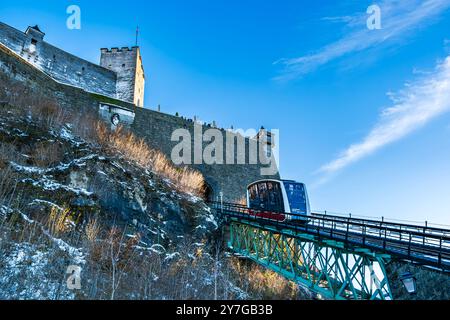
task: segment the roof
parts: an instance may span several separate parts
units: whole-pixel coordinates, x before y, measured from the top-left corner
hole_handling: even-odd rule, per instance
[[[39,27],[40,26],[36,25],[32,27],[31,28],[36,30],[42,33],[42,32]]]
[[[27,28],[27,32],[29,29],[32,29],[44,35],[46,34],[40,29],[38,25],[34,25],[36,26],[30,26]]]

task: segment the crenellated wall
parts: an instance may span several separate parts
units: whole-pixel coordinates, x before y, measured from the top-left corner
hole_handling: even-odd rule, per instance
[[[191,143],[194,144],[194,122],[186,119],[143,108],[137,108],[132,104],[110,98],[103,95],[90,93],[78,88],[62,84],[51,79],[52,78],[36,69],[34,65],[25,61],[0,44],[0,76],[20,81],[40,94],[50,97],[54,97],[61,105],[82,112],[88,107],[98,111],[105,120],[109,121],[113,113],[117,113],[117,108],[123,108],[125,112],[119,112],[122,117],[126,116],[125,123],[138,137],[142,137],[152,147],[161,151],[170,158],[173,147],[179,142],[170,140],[175,129],[187,129],[191,135]],[[261,175],[261,169],[265,166],[259,163],[254,165],[246,164],[215,164],[211,165],[205,164],[189,165],[201,172],[212,191],[211,198],[217,200],[222,191],[225,201],[236,201],[242,199],[245,195],[247,185],[255,181],[265,178],[279,178],[278,174],[269,177]],[[204,132],[211,127],[203,125],[200,129]],[[246,138],[245,144],[248,151],[250,139]],[[226,146],[224,141],[223,149],[225,153]],[[225,136],[226,130],[221,130]],[[203,147],[208,144],[204,142]]]

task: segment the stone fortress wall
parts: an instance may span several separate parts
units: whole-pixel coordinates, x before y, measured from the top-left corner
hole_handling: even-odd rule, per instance
[[[143,138],[152,147],[161,151],[170,158],[174,146],[178,144],[178,141],[172,141],[172,133],[177,129],[185,129],[190,132],[193,146],[195,121],[143,108],[138,108],[135,104],[112,98],[107,94],[82,87],[78,88],[71,83],[74,80],[61,81],[55,76],[37,67],[35,63],[28,61],[28,57],[23,55],[21,49],[9,47],[8,43],[2,45],[4,29],[0,33],[0,73],[12,79],[17,80],[39,93],[57,100],[63,106],[81,111],[90,108],[98,111],[105,121],[110,121],[113,115],[119,113],[123,124],[133,131],[137,136]],[[238,201],[245,196],[247,185],[257,180],[269,178],[279,179],[279,173],[269,176],[261,176],[261,169],[268,166],[261,163],[251,164],[244,164],[193,164],[189,166],[200,171],[203,175],[209,187],[209,199],[217,201],[222,193],[224,201]],[[247,150],[254,139],[245,138],[244,142]],[[233,141],[234,149],[234,159],[237,159],[237,139]],[[225,138],[223,142],[224,160],[226,159],[225,151],[227,147]],[[207,131],[211,126],[201,125],[202,132]],[[229,131],[220,129],[224,137]],[[210,143],[203,142],[203,148]]]
[[[113,97],[116,97],[116,86],[117,76],[115,72],[107,69],[95,64],[82,59],[53,46],[43,40],[45,34],[29,27],[25,33],[0,22],[0,42],[40,70],[44,72],[59,82],[81,88],[87,91]]]
[[[139,47],[123,48],[101,49],[100,65],[95,64],[68,53],[44,41],[45,34],[40,30],[38,26],[30,27],[24,32],[0,22],[0,42],[40,70],[59,82],[81,88],[86,91],[100,94],[135,104],[142,107],[144,102],[145,76]]]

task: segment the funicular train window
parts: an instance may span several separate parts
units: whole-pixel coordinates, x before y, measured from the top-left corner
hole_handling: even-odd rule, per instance
[[[256,183],[255,185],[252,185],[249,189],[249,196],[250,208],[259,208],[259,198],[258,191]]]
[[[259,201],[259,205],[258,207],[262,209],[266,209],[268,205],[268,197],[267,186],[265,182],[263,182],[258,184],[258,191]]]
[[[274,212],[283,212],[284,210],[281,191],[279,183],[273,182],[267,182],[268,196],[268,204],[267,209]]]

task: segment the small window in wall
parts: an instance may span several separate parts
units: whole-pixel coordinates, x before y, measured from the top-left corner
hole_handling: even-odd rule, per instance
[[[35,39],[31,39],[30,49],[30,53],[31,51],[32,53],[36,51],[37,40]]]

